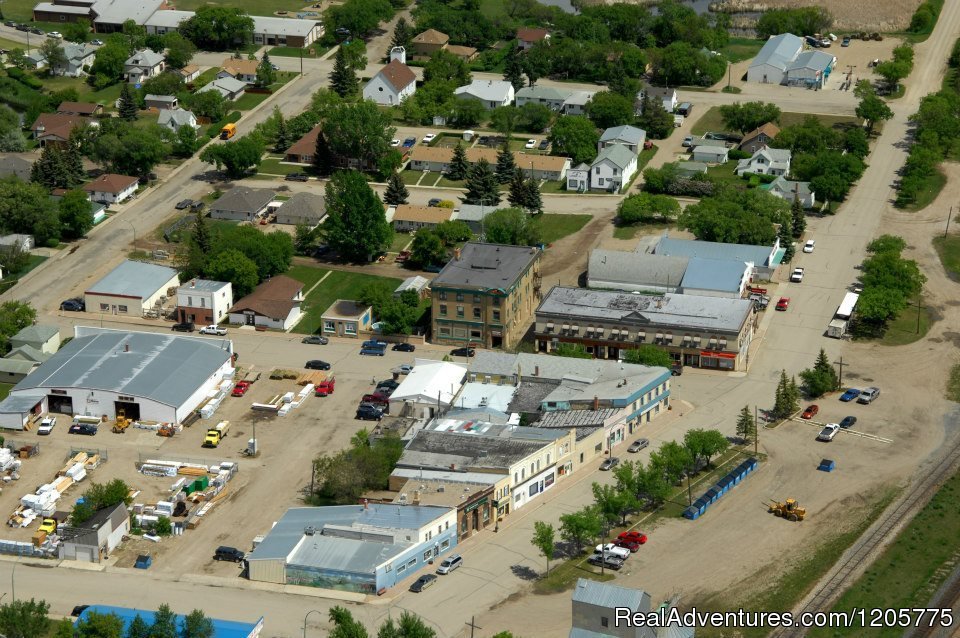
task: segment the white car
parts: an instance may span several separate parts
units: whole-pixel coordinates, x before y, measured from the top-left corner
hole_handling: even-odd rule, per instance
[[[835,423],[828,423],[818,435],[817,438],[818,441],[828,442],[832,441],[840,429],[840,425]]]
[[[102,40],[96,39],[95,39],[90,42],[91,45],[97,46],[101,46],[104,44]]]
[[[628,559],[632,554],[629,549],[617,546],[612,543],[607,543],[609,544],[596,546],[595,554],[604,554],[607,556],[615,556],[624,560]]]
[[[227,335],[227,329],[220,327],[216,325],[209,325],[200,329],[200,334],[211,335],[223,336]]]
[[[48,416],[43,419],[40,424],[37,431],[37,435],[49,435],[52,431],[56,424],[56,417],[52,417]]]
[[[405,375],[410,373],[414,368],[414,364],[402,364],[396,368],[392,371],[398,374]]]
[[[803,253],[813,253],[815,246],[815,240],[811,239],[807,240],[803,248]]]
[[[537,140],[535,139],[530,139],[526,142],[525,147],[525,149],[534,149],[537,145]]]
[[[391,147],[399,147],[401,143],[402,142],[398,139],[393,139],[390,144]]]
[[[790,277],[790,281],[798,283],[802,282],[804,275],[804,268],[800,267],[796,267],[793,271]]]
[[[58,39],[62,39],[62,34],[56,31],[52,31],[47,34],[47,36],[53,38]]]
[[[423,143],[429,143],[435,139],[437,134],[429,133],[423,136]]]

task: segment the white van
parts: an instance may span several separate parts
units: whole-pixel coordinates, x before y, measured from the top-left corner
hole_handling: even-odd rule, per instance
[[[442,561],[437,570],[437,574],[445,575],[460,567],[463,563],[463,560],[461,556],[457,554],[453,554]]]
[[[88,416],[76,415],[73,419],[72,425],[83,425],[83,424],[95,426],[95,427],[100,425],[102,421],[100,417]]]

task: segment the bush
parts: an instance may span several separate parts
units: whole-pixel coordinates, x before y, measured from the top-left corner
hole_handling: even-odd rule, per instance
[[[931,33],[935,25],[943,4],[943,0],[927,0],[918,7],[912,17],[908,31],[912,33],[925,34]]]
[[[745,151],[737,149],[732,149],[728,151],[728,156],[730,160],[738,160],[750,158],[752,155],[752,153]]]
[[[44,85],[42,81],[16,67],[7,68],[7,75],[22,83],[32,89],[37,90],[42,90]]]

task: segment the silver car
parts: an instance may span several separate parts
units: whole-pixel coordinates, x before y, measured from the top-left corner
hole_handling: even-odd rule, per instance
[[[870,404],[878,397],[880,393],[880,389],[876,387],[868,387],[862,391],[860,395],[857,400],[858,403],[863,404]]]
[[[457,554],[453,554],[442,561],[436,572],[441,575],[446,575],[463,565],[463,560],[461,556]]]
[[[641,438],[632,443],[628,448],[628,452],[633,453],[639,452],[649,446],[649,439]]]

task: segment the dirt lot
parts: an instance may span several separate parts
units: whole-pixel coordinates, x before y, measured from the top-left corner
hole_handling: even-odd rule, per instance
[[[903,31],[909,24],[912,15],[922,0],[881,0],[877,1],[853,0],[767,0],[760,2],[753,0],[723,0],[723,4],[739,6],[748,11],[760,11],[781,8],[795,8],[805,6],[818,6],[825,7],[833,17],[832,31],[836,32],[865,30],[870,31]]]

